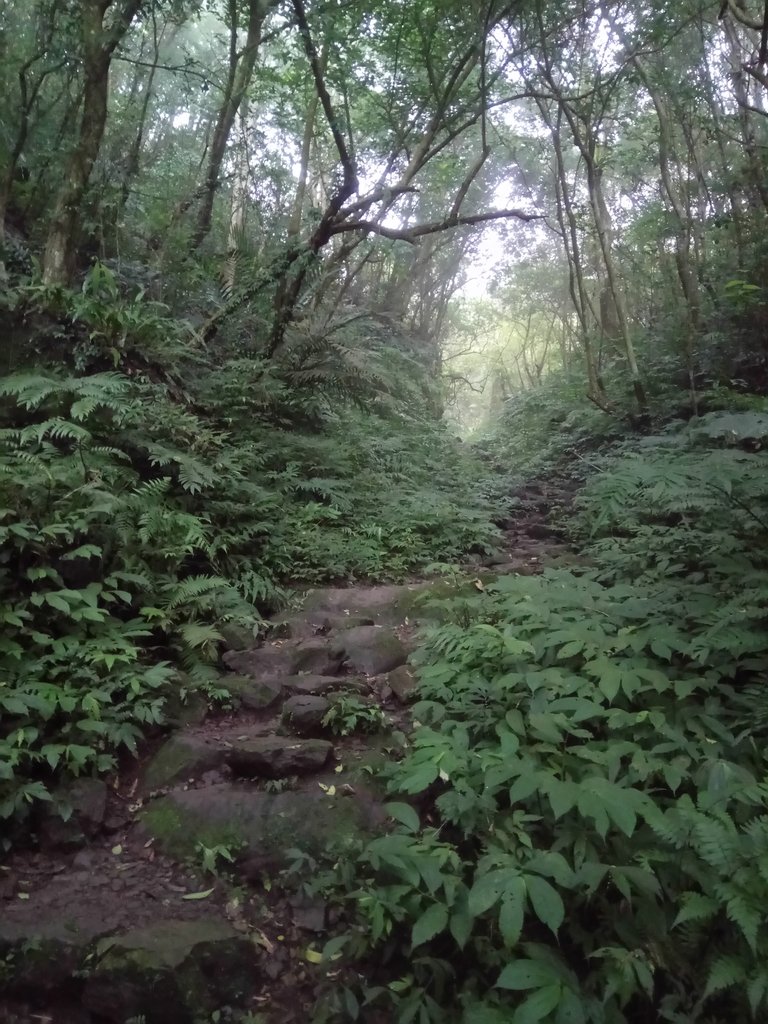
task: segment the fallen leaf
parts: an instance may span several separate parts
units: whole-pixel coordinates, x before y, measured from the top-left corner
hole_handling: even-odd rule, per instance
[[[193,893],[188,893],[182,896],[182,899],[187,900],[201,900],[206,898],[211,895],[214,891],[214,887],[207,890]]]
[[[111,852],[113,855],[118,856],[122,854],[123,850],[123,846],[119,844],[112,847]]]
[[[321,964],[323,961],[323,957],[321,953],[311,948],[307,948],[305,952],[305,959],[309,962],[315,964]]]
[[[343,764],[340,764],[336,766],[334,770],[337,774],[343,772],[344,768]]]
[[[28,900],[30,897],[29,893],[23,892],[19,892],[17,895],[20,900]]]
[[[264,933],[259,931],[254,933],[252,937],[253,942],[261,946],[271,954],[274,952],[274,945]]]

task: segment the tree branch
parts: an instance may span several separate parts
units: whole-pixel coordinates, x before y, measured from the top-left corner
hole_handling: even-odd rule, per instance
[[[450,215],[443,220],[401,229],[387,227],[372,221],[360,220],[335,225],[332,230],[333,235],[356,230],[377,234],[390,240],[407,242],[414,245],[421,237],[460,227],[476,225],[502,219],[516,219],[526,222],[543,219],[543,215],[530,213],[517,209],[507,209],[466,216]]]
[[[338,204],[333,212],[336,213],[346,199],[357,191],[358,185],[356,169],[343,135],[339,127],[331,98],[326,86],[319,56],[310,32],[303,0],[292,0],[299,30],[314,79],[316,90],[337,149],[344,173],[344,188],[337,194]],[[340,197],[343,191],[347,194]]]

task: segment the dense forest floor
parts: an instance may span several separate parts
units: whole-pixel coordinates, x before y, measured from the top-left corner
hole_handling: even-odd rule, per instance
[[[571,559],[548,515],[571,504],[573,485],[535,483],[517,490],[492,555],[475,557],[452,579],[412,579],[406,583],[300,590],[289,611],[275,616],[265,643],[224,654],[237,707],[211,713],[202,702],[182,708],[175,730],[155,737],[107,783],[86,778],[73,786],[73,815],[65,822],[53,814],[42,820],[35,847],[14,851],[0,874],[0,943],[5,951],[4,972],[17,996],[0,1000],[0,1010],[9,1024],[144,1020],[149,1024],[187,1020],[205,1005],[215,1020],[227,1020],[233,1002],[267,1024],[307,1022],[329,982],[318,949],[344,925],[342,905],[302,891],[308,865],[346,834],[349,840],[388,831],[386,788],[378,773],[382,763],[401,756],[408,745],[417,679],[405,662],[418,645],[421,626],[440,617],[441,599],[481,589],[504,574],[532,575]]]

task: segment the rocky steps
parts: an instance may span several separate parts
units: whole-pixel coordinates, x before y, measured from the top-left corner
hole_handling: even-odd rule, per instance
[[[407,663],[423,613],[423,596],[442,594],[439,581],[410,584],[317,589],[304,596],[299,607],[274,619],[267,643],[229,630],[223,683],[232,695],[232,710],[213,714],[195,704],[180,707],[176,719],[183,724],[107,785],[100,780],[78,779],[59,795],[73,813],[65,820],[51,808],[36,821],[36,848],[17,850],[0,869],[0,1020],[9,1024],[127,1024],[194,1024],[238,1007],[254,1022],[289,1024],[307,1022],[316,980],[304,956],[308,945],[334,927],[334,909],[302,898],[298,885],[272,884],[285,871],[331,847],[340,854],[354,838],[387,828],[382,794],[376,782],[376,765],[396,755],[408,732],[407,704],[417,683]],[[544,520],[552,497],[527,492],[504,527],[503,545],[476,567],[478,576],[537,572],[544,559],[564,552]]]

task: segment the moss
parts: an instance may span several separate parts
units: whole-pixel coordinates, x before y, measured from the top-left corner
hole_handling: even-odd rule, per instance
[[[164,852],[181,860],[194,854],[198,842],[207,846],[224,845],[238,851],[243,859],[266,857],[276,863],[288,864],[287,850],[297,848],[313,854],[345,846],[351,838],[366,832],[374,822],[375,809],[370,799],[347,795],[325,796],[320,789],[286,791],[275,795],[253,790],[240,790],[223,786],[174,794],[154,802],[142,815],[143,826]]]
[[[143,775],[144,790],[158,789],[178,781],[184,780],[219,766],[223,761],[224,755],[222,751],[190,736],[180,734],[169,739],[165,742],[145,768]]]
[[[170,856],[182,861],[195,856],[199,844],[209,847],[220,845],[235,849],[243,845],[245,838],[242,828],[238,828],[236,821],[226,822],[217,822],[205,819],[181,808],[169,798],[165,797],[155,801],[143,812],[140,819],[143,827],[156,841],[159,847]]]

